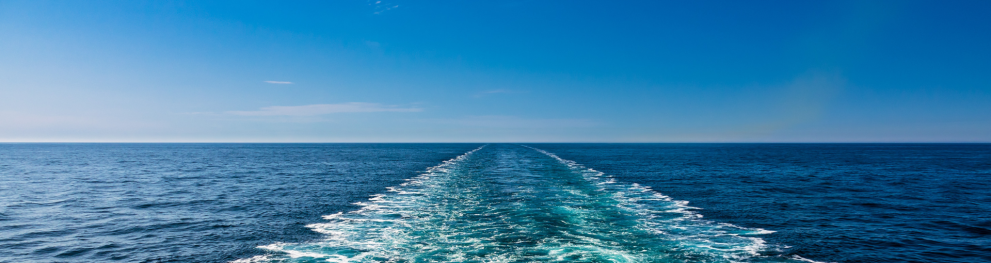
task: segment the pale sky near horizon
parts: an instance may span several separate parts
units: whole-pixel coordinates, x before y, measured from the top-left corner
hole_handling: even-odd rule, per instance
[[[530,1],[247,1],[0,1],[0,142],[991,142],[991,1]]]

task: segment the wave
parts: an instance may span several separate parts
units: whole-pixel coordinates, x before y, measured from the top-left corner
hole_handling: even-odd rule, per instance
[[[483,146],[430,168],[424,173],[363,202],[356,203],[360,210],[323,216],[328,222],[308,225],[312,230],[327,235],[323,240],[305,243],[277,243],[259,247],[271,253],[233,262],[254,262],[613,262],[679,262],[804,261],[804,258],[763,257],[760,253],[768,248],[765,241],[757,236],[774,232],[757,228],[747,228],[707,220],[685,201],[676,200],[641,185],[618,182],[612,177],[546,151],[528,146],[496,146],[483,152]]]

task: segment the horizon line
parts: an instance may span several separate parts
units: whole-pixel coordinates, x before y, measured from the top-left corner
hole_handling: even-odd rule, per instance
[[[585,142],[579,141],[561,142],[539,141],[498,142],[472,141],[425,141],[421,142],[413,141],[348,141],[330,142],[326,141],[302,142],[256,141],[0,141],[0,144],[431,144],[454,143],[493,144],[509,144],[526,143],[555,144],[991,144],[991,141],[722,141],[694,141],[676,142],[672,141],[666,142],[662,141],[656,142],[627,142],[591,141]]]

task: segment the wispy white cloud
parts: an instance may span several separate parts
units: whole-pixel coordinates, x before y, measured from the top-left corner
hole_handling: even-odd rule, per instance
[[[285,81],[264,81],[264,82],[272,84],[293,84],[293,82]]]
[[[412,107],[402,107],[391,105],[384,105],[376,103],[350,102],[349,103],[331,104],[319,104],[296,106],[276,106],[264,107],[254,111],[231,111],[225,112],[228,114],[246,116],[312,116],[339,113],[381,112],[419,112],[423,109]]]
[[[399,7],[399,5],[397,4],[390,3],[384,2],[380,0],[372,0],[368,1],[369,6],[374,6],[375,10],[374,14],[380,14],[382,13]]]
[[[477,98],[486,96],[490,95],[499,94],[522,93],[519,91],[517,91],[505,89],[496,89],[492,90],[488,90],[479,92],[473,96]]]
[[[498,89],[494,90],[490,90],[481,92],[484,94],[491,94],[504,93],[508,93],[512,92],[510,90],[502,89]]]
[[[592,127],[600,125],[600,123],[589,119],[532,119],[513,116],[491,115],[486,116],[474,116],[458,119],[441,120],[437,122],[448,124],[453,124],[461,126],[496,128],[504,129],[509,128],[571,128]]]

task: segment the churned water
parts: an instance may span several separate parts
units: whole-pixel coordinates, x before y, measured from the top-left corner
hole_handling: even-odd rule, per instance
[[[436,144],[0,144],[0,262],[225,262],[266,253],[257,246],[280,242],[298,242],[321,239],[323,235],[304,226],[321,221],[320,216],[355,209],[353,205],[421,173],[425,169],[476,148],[480,145]]]
[[[981,144],[879,144],[284,144],[2,144],[0,154],[0,262],[14,262],[456,262],[840,262],[918,261],[923,262],[983,262],[991,259],[991,145]]]

